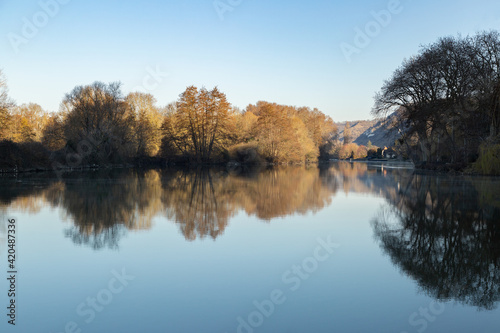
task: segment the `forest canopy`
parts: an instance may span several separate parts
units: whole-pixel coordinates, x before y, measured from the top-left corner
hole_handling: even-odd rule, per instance
[[[0,151],[2,168],[37,169],[111,165],[129,163],[189,163],[200,164],[223,163],[230,161],[241,163],[296,163],[315,162],[322,158],[329,158],[337,133],[335,124],[331,118],[317,109],[302,107],[287,106],[261,101],[242,110],[233,107],[222,92],[216,87],[210,90],[189,85],[179,96],[178,100],[162,107],[157,105],[155,97],[149,93],[133,92],[124,97],[119,82],[106,84],[101,82],[76,87],[64,96],[59,112],[48,113],[35,103],[17,105],[9,98],[5,79],[0,74]]]

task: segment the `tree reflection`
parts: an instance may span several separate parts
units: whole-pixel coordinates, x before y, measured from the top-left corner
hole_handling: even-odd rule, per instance
[[[310,211],[315,212],[330,204],[333,192],[323,185],[318,168],[289,167],[264,170],[256,174],[238,174],[230,173],[224,170],[202,169],[191,171],[166,172],[162,175],[163,185],[163,190],[162,202],[165,215],[180,225],[181,232],[189,240],[207,237],[214,239],[223,233],[230,219],[239,211],[243,210],[249,215],[255,215],[260,219],[268,221],[274,218],[295,214],[305,214]]]
[[[483,201],[489,196],[484,190],[484,185],[488,181],[464,181],[443,177],[415,175],[398,194],[390,199],[390,204],[384,207],[373,222],[376,238],[380,241],[382,249],[390,256],[394,264],[400,267],[403,272],[416,280],[419,286],[432,297],[443,300],[451,299],[484,309],[494,309],[500,297],[500,207]],[[499,193],[491,187],[492,193]],[[480,187],[483,192],[477,192]]]
[[[62,207],[65,215],[65,220],[69,220],[74,224],[65,231],[65,235],[73,240],[77,244],[90,246],[96,250],[104,247],[117,248],[119,239],[125,234],[126,230],[137,230],[150,228],[152,219],[160,209],[159,193],[161,188],[159,175],[157,171],[150,171],[143,173],[138,173],[130,171],[102,171],[89,174],[83,177],[68,178],[48,188],[44,194],[45,199],[54,207]]]
[[[394,195],[397,183],[409,175],[409,171],[384,172],[378,167],[372,167],[365,164],[340,163],[332,165],[317,167],[281,167],[253,169],[202,169],[187,170],[175,169],[141,171],[135,170],[102,170],[83,173],[67,173],[62,180],[50,178],[35,181],[29,178],[4,182],[0,188],[0,212],[5,207],[29,212],[34,214],[47,204],[62,211],[63,219],[71,223],[64,234],[76,244],[89,246],[95,249],[107,248],[117,248],[121,238],[130,230],[150,229],[154,219],[166,218],[179,226],[180,231],[187,240],[210,238],[215,239],[223,234],[230,221],[239,211],[267,222],[277,218],[296,214],[303,215],[317,212],[329,205],[338,191]]]
[[[297,214],[305,215],[309,212],[316,212],[327,206],[331,203],[331,197],[335,192],[325,186],[321,179],[319,170],[315,167],[287,167],[283,168],[275,168],[261,171],[256,177],[251,179],[238,177],[230,182],[236,187],[238,195],[234,198],[238,205],[249,215],[254,215],[263,220],[269,221],[274,218]]]
[[[162,200],[164,212],[167,217],[180,225],[181,232],[187,240],[193,240],[198,237],[202,238],[209,236],[214,239],[218,237],[224,230],[228,223],[228,219],[234,214],[235,208],[231,203],[232,190],[227,186],[227,176],[222,173],[213,170],[203,169],[199,169],[191,172],[181,171],[170,173],[165,173],[164,178]]]
[[[210,238],[215,240],[222,235],[233,217],[240,212],[268,221],[288,215],[314,213],[329,205],[337,193],[368,193],[386,198],[389,202],[373,221],[375,235],[383,250],[402,271],[413,278],[425,292],[438,299],[452,299],[484,309],[493,309],[499,300],[500,274],[500,198],[495,183],[487,180],[466,180],[455,177],[415,175],[409,170],[378,167],[365,164],[337,163],[329,166],[273,168],[255,171],[249,170],[206,169],[184,170],[104,170],[86,173],[68,174],[61,180],[50,178],[7,179],[0,182],[0,216],[11,209],[37,214],[47,204],[60,210],[69,224],[64,234],[75,243],[97,249],[118,247],[121,238],[129,231],[150,229],[155,219],[173,221],[187,240]],[[0,243],[3,231],[0,225]]]

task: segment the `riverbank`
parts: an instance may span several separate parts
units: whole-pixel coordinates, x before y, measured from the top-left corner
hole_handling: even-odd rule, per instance
[[[171,159],[159,157],[149,157],[123,158],[115,155],[112,162],[101,163],[89,161],[86,157],[67,148],[54,152],[47,150],[39,143],[24,143],[20,144],[2,140],[0,144],[0,174],[10,174],[44,172],[65,172],[115,168],[160,168],[172,166],[187,168],[210,167],[224,167],[229,170],[259,166],[261,168],[283,165],[319,164],[339,161],[363,163],[394,168],[407,168],[442,173],[473,175],[492,175],[485,172],[479,172],[472,164],[456,163],[421,163],[415,164],[410,161],[406,161],[399,159],[352,159],[344,160],[334,159],[297,163],[270,163],[261,158],[243,158],[236,154],[229,154],[223,159],[216,161],[201,163],[194,162],[187,157]],[[103,156],[95,156],[94,160],[98,160]]]
[[[415,166],[413,162],[393,159],[351,159],[343,160],[335,159],[331,159],[328,161],[334,162],[338,162],[359,163],[363,163],[371,165],[381,165],[389,167],[399,167],[404,168],[415,169]]]

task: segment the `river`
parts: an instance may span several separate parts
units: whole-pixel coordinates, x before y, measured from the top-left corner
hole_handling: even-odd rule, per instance
[[[336,162],[328,165],[253,169],[135,170],[125,169],[99,170],[80,173],[19,175],[0,178],[0,268],[2,276],[14,277],[15,296],[8,296],[13,282],[3,278],[0,283],[1,331],[34,333],[99,332],[287,332],[497,332],[500,325],[500,179],[420,173],[408,168],[379,164]],[[8,307],[15,303],[14,318]]]

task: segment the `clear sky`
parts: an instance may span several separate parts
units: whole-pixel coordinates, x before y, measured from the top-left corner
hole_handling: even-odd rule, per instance
[[[49,111],[57,111],[64,96],[76,86],[97,81],[122,81],[124,94],[139,89],[152,93],[161,105],[171,102],[189,85],[212,87],[217,86],[225,93],[232,104],[241,108],[261,100],[290,105],[316,107],[339,121],[371,118],[370,113],[374,95],[403,59],[417,53],[420,45],[432,42],[440,36],[473,34],[481,30],[500,29],[500,0],[452,1],[404,0],[363,0],[340,1],[200,0],[140,1],[119,0],[0,0],[0,67],[7,78],[10,95],[18,104],[36,102]],[[392,10],[391,17],[381,15],[377,24],[372,12]],[[348,44],[357,50],[346,57],[341,47]],[[368,40],[359,37],[356,28],[369,32]]]

